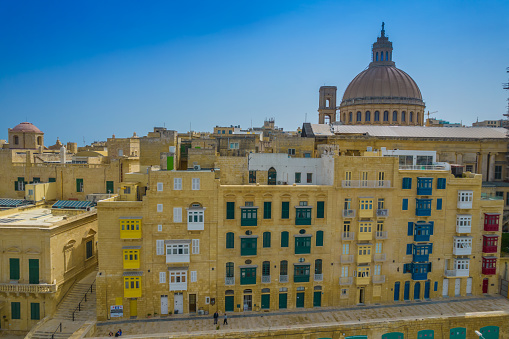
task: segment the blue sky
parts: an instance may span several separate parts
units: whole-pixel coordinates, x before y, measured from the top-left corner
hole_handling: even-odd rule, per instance
[[[278,126],[293,131],[306,120],[317,124],[318,89],[324,84],[337,86],[340,99],[349,82],[369,64],[371,45],[379,34],[381,22],[385,21],[386,33],[393,43],[396,66],[411,75],[419,86],[429,111],[439,111],[434,117],[470,125],[475,119],[499,119],[506,110],[508,92],[502,89],[502,83],[509,81],[505,68],[509,66],[509,1],[264,1],[45,1],[3,1],[0,5],[0,139],[7,139],[7,129],[27,119],[45,132],[45,145],[53,145],[58,136],[63,142],[72,141],[82,144],[115,136],[145,135],[156,125],[184,132],[190,129],[210,132],[215,125],[261,126],[265,118],[274,117]]]

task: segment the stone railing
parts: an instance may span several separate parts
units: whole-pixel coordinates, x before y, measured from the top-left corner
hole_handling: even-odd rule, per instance
[[[342,285],[348,285],[352,284],[353,281],[353,277],[340,277],[339,280],[339,284]]]
[[[280,275],[279,278],[279,282],[282,283],[288,283],[289,279],[288,275]]]
[[[8,284],[2,283],[4,284],[0,284],[0,292],[9,293],[48,293],[55,293],[57,289],[56,284]]]
[[[235,277],[225,277],[225,285],[235,285]]]
[[[376,231],[375,236],[376,239],[387,239],[388,237],[387,231]]]
[[[342,187],[345,188],[390,188],[391,186],[391,181],[389,180],[342,180]]]
[[[377,209],[376,214],[379,217],[387,217],[389,213],[388,214],[388,209]]]
[[[354,234],[355,236],[354,232],[347,232],[343,231],[345,232],[341,232],[342,240],[354,240]]]
[[[374,256],[374,261],[385,261],[386,259],[386,254],[384,253],[375,253]]]
[[[323,281],[323,274],[314,274],[314,281]]]
[[[354,218],[355,216],[355,210],[353,209],[343,209],[343,217],[346,218]]]
[[[262,275],[261,280],[262,283],[270,283],[271,281],[271,276],[269,275]]]

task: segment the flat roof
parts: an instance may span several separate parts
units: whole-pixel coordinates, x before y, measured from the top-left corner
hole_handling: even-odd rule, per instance
[[[56,223],[60,221],[64,220],[65,215],[53,215],[50,208],[36,208],[22,211],[15,211],[11,214],[0,216],[0,228],[7,227],[11,228],[20,227],[51,227]]]

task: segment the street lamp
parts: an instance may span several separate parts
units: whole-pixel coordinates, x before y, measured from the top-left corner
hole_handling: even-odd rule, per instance
[[[475,329],[475,334],[479,337],[483,339],[485,339],[480,331],[476,330]]]

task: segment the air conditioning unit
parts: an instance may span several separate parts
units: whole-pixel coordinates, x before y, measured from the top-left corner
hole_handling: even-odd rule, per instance
[[[193,168],[195,170],[201,170],[201,166],[199,165],[194,165]]]

